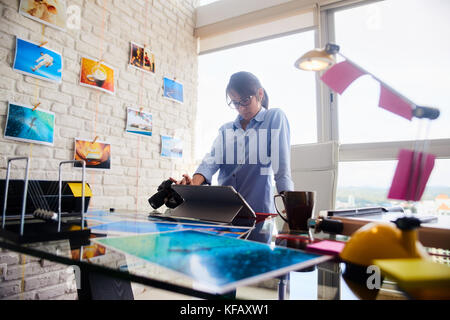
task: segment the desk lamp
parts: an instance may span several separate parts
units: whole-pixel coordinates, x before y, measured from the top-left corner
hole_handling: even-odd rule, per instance
[[[428,255],[417,240],[417,233],[415,229],[421,225],[417,218],[403,217],[392,223],[371,223],[354,232],[339,256],[347,263],[347,271],[351,271],[348,276],[359,281],[367,278],[366,270],[368,265],[372,265],[374,259],[398,258],[418,258],[427,259]],[[340,47],[335,44],[329,43],[322,49],[314,49],[301,56],[295,63],[296,68],[307,71],[327,71],[321,76],[321,80],[334,91],[340,94],[355,80],[361,76],[367,74],[380,83],[380,95],[379,106],[411,121],[412,117],[431,120],[438,118],[440,113],[438,109],[424,106],[419,106],[398,92],[375,76],[340,53]],[[404,150],[400,151],[397,168],[388,198],[395,199],[419,201],[434,164],[434,156],[417,151],[420,144],[416,143],[414,151]],[[346,60],[336,63],[334,55],[338,55]]]
[[[396,95],[410,105],[412,109],[410,120],[412,116],[419,118],[425,118],[433,120],[439,117],[440,113],[438,109],[424,106],[419,106],[395,90],[384,82],[343,55],[340,51],[340,47],[337,44],[327,43],[324,49],[314,49],[306,53],[296,60],[295,67],[301,70],[310,71],[322,71],[336,64],[335,59],[333,55],[338,55],[345,59],[345,63],[349,64],[352,68],[346,69],[355,72],[352,76],[353,78],[348,80],[350,83],[345,83],[339,88],[338,92],[341,93],[357,78],[361,75],[366,74],[370,75],[384,87]],[[390,110],[388,106],[384,108],[398,114],[397,110]]]

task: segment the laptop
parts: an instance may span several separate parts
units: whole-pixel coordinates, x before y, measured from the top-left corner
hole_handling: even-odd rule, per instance
[[[185,201],[174,209],[168,216],[173,217],[187,218],[226,223],[232,223],[237,220],[248,219],[255,220],[256,216],[254,211],[245,200],[232,186],[186,185],[172,185],[172,187]]]

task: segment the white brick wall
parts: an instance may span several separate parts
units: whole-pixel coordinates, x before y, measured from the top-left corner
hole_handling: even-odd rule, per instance
[[[144,213],[150,210],[147,200],[156,190],[159,183],[170,176],[179,177],[184,173],[193,171],[193,145],[194,125],[197,96],[197,66],[196,41],[193,36],[194,20],[194,0],[84,0],[69,1],[81,7],[81,29],[63,32],[49,27],[44,28],[48,47],[62,53],[64,62],[62,84],[55,84],[16,73],[12,69],[15,50],[15,35],[38,43],[41,39],[42,25],[19,14],[18,9],[19,1],[0,0],[0,117],[5,117],[8,99],[32,105],[35,100],[34,95],[38,93],[41,108],[54,112],[56,116],[55,138],[54,147],[33,146],[32,153],[33,170],[31,179],[45,179],[58,176],[53,171],[57,170],[59,161],[72,159],[74,150],[73,138],[93,139],[95,130],[100,140],[112,143],[112,169],[108,171],[90,171],[87,178],[95,192],[91,203],[94,208],[110,207],[112,202],[116,209],[136,210],[136,167],[139,162],[138,211]],[[116,82],[116,94],[112,96],[79,85],[80,59],[84,54],[99,59],[102,47],[104,61],[115,68]],[[153,114],[153,137],[138,136],[125,133],[126,106],[136,107],[141,98],[144,110]],[[147,74],[128,66],[130,41],[149,45],[156,58],[156,75]],[[184,139],[184,156],[182,161],[160,158],[160,134],[173,136],[180,133]],[[0,178],[5,177],[6,157],[30,154],[29,143],[15,142],[0,137]],[[178,79],[184,86],[184,104],[177,104],[162,97],[162,80],[164,76]],[[81,176],[78,171],[67,168],[66,179],[77,179]],[[106,7],[104,32],[101,27],[104,3]],[[148,7],[146,29],[145,24],[145,13],[146,1]],[[0,124],[0,132],[4,131],[5,119]],[[21,177],[23,173],[13,173],[12,177]]]
[[[15,300],[54,299],[77,299],[77,295],[75,275],[72,267],[55,263],[35,257],[28,256],[0,249],[0,299]],[[68,239],[47,244],[48,250],[54,251],[53,247],[58,247],[64,256],[70,256],[70,248]],[[41,246],[44,244],[34,244]]]
[[[2,134],[0,138],[0,178],[5,179],[7,157],[32,154],[31,179],[56,179],[59,161],[73,159],[74,147],[74,138],[94,139],[94,127],[100,140],[111,143],[112,155],[112,169],[107,171],[88,171],[87,179],[93,190],[91,208],[110,208],[136,210],[136,192],[138,211],[144,214],[151,211],[147,199],[154,194],[159,183],[170,176],[177,177],[194,170],[193,148],[194,126],[197,98],[197,69],[196,40],[193,35],[194,24],[194,0],[71,0],[67,3],[81,7],[81,30],[68,29],[63,32],[46,26],[44,39],[48,42],[47,47],[62,53],[64,62],[62,84],[55,84],[20,74],[12,70],[15,48],[15,35],[33,42],[41,42],[42,24],[18,14],[19,0],[0,0],[0,118],[0,132],[4,132],[8,100],[29,104],[35,103],[35,93],[41,103],[40,108],[54,112],[56,116],[55,138],[53,147],[23,143],[4,139]],[[68,278],[67,267],[46,262],[30,257],[23,260],[23,256],[0,249],[0,299],[76,299],[77,295],[73,285],[74,278]],[[79,86],[80,58],[86,55],[99,60],[103,48],[103,61],[115,68],[115,82],[116,94],[112,96],[89,88]],[[153,137],[138,136],[125,133],[127,106],[136,107],[141,98],[144,111],[153,113]],[[147,74],[128,66],[130,41],[148,45],[156,56],[156,75]],[[182,161],[160,158],[160,135],[178,135],[184,139],[184,155]],[[164,76],[176,79],[184,85],[184,104],[179,104],[162,98],[162,80]],[[66,168],[64,179],[81,179],[80,171]],[[101,29],[104,3],[106,7],[105,30]],[[11,178],[21,178],[24,174],[16,169],[11,174]],[[148,6],[147,19],[145,24],[145,13],[146,1]],[[23,164],[17,164],[15,168],[23,168]]]

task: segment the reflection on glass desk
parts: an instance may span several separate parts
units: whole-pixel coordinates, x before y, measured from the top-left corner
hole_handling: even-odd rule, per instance
[[[185,221],[181,222],[156,217],[148,219],[146,214],[123,212],[92,211],[87,213],[86,220],[92,236],[84,246],[71,243],[71,258],[64,254],[59,248],[70,240],[62,240],[19,245],[0,237],[0,247],[64,264],[78,266],[82,276],[95,274],[106,278],[145,285],[149,292],[169,292],[197,298],[216,299],[225,297],[236,289],[235,298],[242,299],[368,299],[379,298],[378,292],[359,292],[357,286],[343,279],[342,272],[345,267],[340,263],[331,260],[330,256],[319,255],[297,250],[286,250],[280,242],[275,247],[275,237],[278,232],[275,216],[259,220],[251,227],[216,225],[194,221]],[[133,238],[135,242],[123,242],[120,237],[138,236]],[[165,256],[160,253],[170,251],[177,251],[173,255]],[[143,255],[138,249],[153,248]],[[146,297],[157,299],[161,297],[156,294]],[[217,245],[223,248],[217,251]],[[400,294],[394,298],[403,298]],[[266,263],[259,262],[266,258]]]

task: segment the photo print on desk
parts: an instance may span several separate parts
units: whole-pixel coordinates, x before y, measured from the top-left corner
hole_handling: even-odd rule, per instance
[[[131,48],[130,52],[130,56],[129,65],[134,68],[153,74],[155,73],[155,57],[151,50],[144,46],[131,42],[130,48]]]
[[[232,290],[239,286],[277,277],[290,271],[299,270],[330,260],[333,256],[321,255],[262,243],[191,230],[180,230],[157,233],[118,237],[110,237],[93,239],[93,241],[113,250],[131,255],[148,263],[152,263],[188,277],[194,281],[200,287],[206,291],[221,294]]]
[[[253,228],[245,227],[215,225],[208,225],[196,224],[195,222],[189,223],[165,222],[125,220],[118,221],[91,226],[91,232],[96,233],[114,235],[146,234],[153,233],[159,233],[177,230],[195,230],[207,233],[219,235],[227,237],[240,238],[246,235]],[[93,219],[88,218],[90,222]]]
[[[65,31],[67,17],[66,12],[66,4],[65,0],[21,0],[20,2],[19,13],[29,18],[49,26],[60,30]]]
[[[173,137],[161,135],[161,156],[169,158],[182,158],[183,150],[183,142],[181,139]]]
[[[152,136],[152,114],[132,108],[133,107],[127,107],[127,117],[126,132],[131,133],[148,136]]]
[[[180,83],[165,77],[163,79],[163,87],[164,91],[163,96],[168,99],[179,103],[183,103],[184,102],[183,93],[183,85]]]
[[[37,108],[33,111],[35,107],[13,102],[8,102],[8,111],[4,134],[4,138],[15,140],[47,145],[53,146],[54,141],[55,113]]]
[[[81,60],[80,85],[93,88],[111,94],[115,94],[114,79],[114,69],[110,66],[106,64],[101,61],[97,61],[86,57],[82,57]]]
[[[96,140],[95,142],[91,141],[83,140],[75,138],[75,145],[74,160],[86,160],[86,169],[111,169],[111,146],[109,143],[103,142]],[[73,167],[82,167],[81,164],[75,163]]]
[[[18,72],[27,75],[40,79],[58,83],[61,83],[62,75],[63,63],[61,54],[38,44],[16,37],[16,49],[13,69]]]

